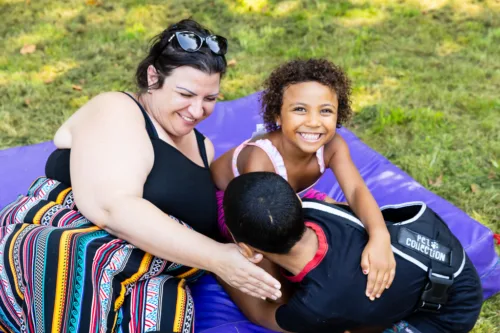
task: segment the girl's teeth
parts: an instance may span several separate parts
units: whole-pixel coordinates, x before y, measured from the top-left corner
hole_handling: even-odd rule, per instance
[[[318,140],[320,136],[320,134],[301,133],[301,135],[304,139],[314,141],[314,140]]]

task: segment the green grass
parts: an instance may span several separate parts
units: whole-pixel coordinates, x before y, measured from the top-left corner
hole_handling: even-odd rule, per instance
[[[326,57],[346,68],[354,83],[354,105],[356,113],[351,129],[366,142],[431,190],[458,206],[470,215],[498,232],[500,225],[500,2],[493,0],[419,1],[415,0],[295,1],[248,0],[104,1],[48,1],[2,0],[0,55],[0,148],[30,144],[50,139],[59,125],[88,99],[102,91],[133,89],[133,77],[135,66],[144,54],[148,39],[176,20],[191,16],[230,40],[228,59],[236,59],[236,65],[229,69],[222,88],[225,100],[238,98],[256,91],[270,70],[281,62],[298,57]],[[500,332],[500,295],[486,302],[474,332]],[[37,45],[34,53],[21,55],[19,49],[28,44]],[[73,89],[74,85],[82,86],[82,91]]]

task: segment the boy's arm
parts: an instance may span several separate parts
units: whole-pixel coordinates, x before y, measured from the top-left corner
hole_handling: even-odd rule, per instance
[[[221,279],[217,278],[218,282],[222,285],[231,298],[247,318],[253,323],[278,332],[287,332],[280,327],[276,320],[276,313],[279,307],[287,303],[293,292],[293,285],[281,275],[279,266],[264,258],[258,265],[274,277],[279,280],[282,286],[282,297],[275,301],[269,300],[265,300],[245,295],[244,293],[228,285]]]
[[[238,290],[231,287],[219,278],[218,280],[232,299],[243,313],[251,322],[255,324],[277,332],[292,333],[293,331],[288,331],[284,329],[278,324],[277,313],[284,326],[288,326],[293,328],[297,331],[301,331],[307,329],[311,329],[316,323],[311,318],[311,313],[303,313],[308,310],[304,308],[299,311],[290,307],[287,303],[288,300],[281,298],[276,301],[267,301],[249,296]],[[330,323],[328,328],[331,333],[373,333],[382,332],[383,328],[358,328],[347,331],[345,321],[340,318],[338,324]],[[282,289],[283,295],[290,296],[286,291]]]
[[[271,330],[279,332],[288,332],[280,328],[276,321],[276,312],[278,308],[284,304],[281,300],[275,301],[268,301],[245,295],[244,293],[230,286],[220,279],[218,281],[224,288],[234,302],[247,318],[253,323]]]

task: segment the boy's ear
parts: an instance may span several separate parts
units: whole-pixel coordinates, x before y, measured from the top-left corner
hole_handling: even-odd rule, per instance
[[[236,244],[238,245],[243,256],[247,258],[251,263],[257,264],[262,261],[263,257],[263,255],[262,254],[257,252],[251,247],[245,243],[240,242]]]

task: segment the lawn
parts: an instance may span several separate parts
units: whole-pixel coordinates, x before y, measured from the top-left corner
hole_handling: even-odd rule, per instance
[[[244,0],[108,1],[100,0],[74,1],[2,0],[0,55],[0,148],[36,143],[50,139],[60,124],[80,106],[101,91],[132,90],[135,66],[144,54],[149,39],[174,21],[191,16],[227,38],[230,43],[228,58],[232,64],[223,82],[222,91],[224,100],[235,99],[259,90],[262,81],[273,67],[289,58],[325,57],[344,67],[353,81],[355,116],[350,128],[366,142],[431,190],[455,204],[477,220],[499,232],[500,224],[500,2],[496,0],[414,0],[292,1]],[[486,302],[474,333],[500,332],[500,295]]]

